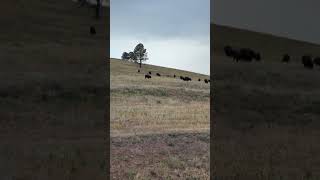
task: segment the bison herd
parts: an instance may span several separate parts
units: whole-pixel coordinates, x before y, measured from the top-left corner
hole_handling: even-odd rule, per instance
[[[261,60],[261,56],[259,52],[257,52],[249,48],[241,48],[239,49],[231,47],[230,45],[226,45],[224,48],[225,55],[228,57],[234,58],[232,59],[237,62],[239,61],[243,61],[250,62],[254,60],[259,61]],[[304,67],[312,70],[315,65],[320,66],[320,57],[317,57],[313,58],[309,55],[304,55],[301,57],[301,61]],[[285,63],[289,63],[291,59],[289,54],[284,54],[282,58],[282,62]]]
[[[227,56],[233,58],[233,60],[237,62],[240,61],[244,61],[249,62],[253,60],[260,61],[261,59],[260,53],[253,50],[249,48],[241,48],[239,49],[233,48],[230,46],[226,46],[224,47],[224,51],[226,55]]]
[[[184,81],[191,81],[193,80],[189,77],[185,76],[180,76],[180,79]],[[148,79],[152,78],[152,73],[150,70],[147,75],[146,73],[145,75],[145,79]],[[205,84],[206,83],[210,83],[210,80],[208,79],[204,79]],[[161,77],[161,74],[160,73],[156,73],[157,76]],[[141,72],[139,68],[137,72],[139,73]],[[175,78],[177,77],[174,73],[173,77]],[[199,77],[198,81],[202,81],[201,80]],[[170,77],[169,75],[166,76]]]
[[[312,69],[313,69],[314,65],[320,66],[320,57],[317,57],[313,58],[309,55],[305,55],[303,56],[302,57],[302,64],[303,64],[305,68]]]

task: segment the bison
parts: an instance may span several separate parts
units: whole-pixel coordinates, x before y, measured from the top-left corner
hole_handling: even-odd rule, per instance
[[[162,76],[158,73],[156,73],[157,76]]]
[[[145,79],[150,79],[152,77],[148,74],[146,74],[145,77]]]
[[[174,78],[176,78],[176,75],[174,73]]]
[[[260,61],[261,60],[261,56],[259,52],[255,53],[253,58],[257,61]]]
[[[139,68],[138,73],[140,73],[140,69]]]
[[[90,28],[90,33],[91,35],[95,35],[96,34],[96,30],[92,25]]]
[[[315,57],[313,61],[314,64],[318,66],[320,66],[320,57]]]
[[[199,81],[201,81],[200,77],[198,80]]]
[[[150,76],[152,74],[150,70],[149,72]]]
[[[228,45],[224,47],[224,51],[226,55],[226,56],[231,57],[233,57],[234,53],[234,52],[231,46]]]
[[[305,68],[312,69],[313,68],[313,64],[311,56],[305,55],[303,56],[302,57],[302,62]]]
[[[190,81],[193,80],[189,77],[184,77],[184,80],[186,81]]]
[[[206,79],[203,80],[205,81],[203,82],[208,83],[208,80]]]
[[[284,54],[282,60],[282,62],[287,63],[290,61],[290,56],[288,54]]]

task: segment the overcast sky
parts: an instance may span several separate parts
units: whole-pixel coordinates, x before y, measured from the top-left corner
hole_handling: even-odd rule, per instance
[[[211,4],[211,21],[217,24],[226,25],[262,32],[270,33],[276,35],[320,44],[320,24],[318,20],[320,16],[320,0],[240,0],[215,0]]]
[[[133,51],[134,47],[139,43],[143,43],[147,50],[149,59],[147,63],[150,64],[180,69],[206,74],[210,75],[210,0],[121,0],[110,0],[110,33],[111,37],[110,42],[111,47],[110,52],[112,58],[120,58],[123,51]]]

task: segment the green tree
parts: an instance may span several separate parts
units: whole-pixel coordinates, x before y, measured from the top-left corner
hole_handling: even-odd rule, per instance
[[[133,53],[135,52],[129,52],[129,60],[134,61],[132,62],[137,62],[137,58],[135,54]]]
[[[121,58],[123,60],[129,60],[130,58],[130,57],[129,53],[125,52],[123,52]]]
[[[135,58],[135,62],[137,62],[137,60],[140,66],[141,69],[142,63],[143,61],[147,61],[148,60],[147,53],[146,49],[145,49],[143,44],[141,43],[139,43],[134,49],[133,54],[134,52]]]

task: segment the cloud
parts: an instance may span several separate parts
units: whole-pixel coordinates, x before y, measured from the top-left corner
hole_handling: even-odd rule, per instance
[[[138,37],[147,36],[158,36],[170,38],[170,37],[183,36],[188,36],[196,34],[204,34],[209,33],[210,13],[209,0],[191,0],[163,0],[159,1],[141,0],[111,0],[111,34],[119,35],[128,34],[133,34]]]
[[[159,1],[145,0],[111,0],[110,5],[111,14],[110,21],[110,33],[111,57],[120,58],[124,51],[131,52],[138,43],[143,43],[148,52],[149,59],[148,63],[160,66],[175,68],[206,74],[210,74],[210,11],[209,0],[163,0]]]

